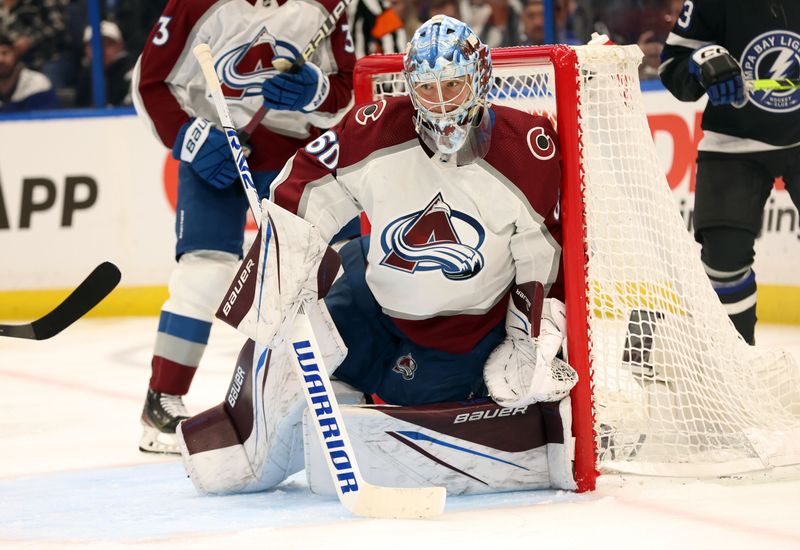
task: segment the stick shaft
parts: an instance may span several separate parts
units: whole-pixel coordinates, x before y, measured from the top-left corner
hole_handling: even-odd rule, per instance
[[[261,212],[257,190],[254,184],[245,155],[226,104],[219,80],[215,71],[213,57],[208,44],[199,44],[193,50],[202,70],[210,93],[225,133],[228,138],[229,149],[234,157],[250,208],[257,220],[259,220]]]
[[[747,86],[754,91],[764,91],[768,90],[783,91],[792,90],[800,88],[800,80],[792,79],[757,79],[755,80],[747,81]]]
[[[299,56],[292,62],[284,59],[278,59],[273,61],[273,66],[278,70],[282,72],[298,72],[304,63],[309,61],[319,46],[334,30],[338,21],[345,12],[353,0],[340,0],[328,14],[328,15],[311,40],[301,52]]]
[[[289,344],[293,351],[293,362],[297,368],[301,382],[305,379],[304,374],[312,369],[325,388],[332,417],[339,431],[336,450],[340,461],[337,465],[332,454],[326,453],[326,460],[340,499],[348,507],[349,493],[357,492],[363,481],[354,456],[328,375],[307,316],[301,308],[295,320]],[[249,168],[230,117],[213,64],[213,58],[207,44],[199,44],[193,51],[200,64],[217,111],[226,133],[230,149],[236,160],[237,168],[253,214],[257,220],[261,220],[261,209],[256,188],[252,183]],[[319,423],[313,422],[323,448],[327,448],[328,444]],[[344,461],[342,457],[348,461],[350,467],[345,469],[350,483],[340,484]],[[314,411],[314,405],[308,389],[304,383],[304,393],[308,407]]]

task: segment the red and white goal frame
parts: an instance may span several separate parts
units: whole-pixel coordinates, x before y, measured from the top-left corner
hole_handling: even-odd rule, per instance
[[[550,117],[557,129],[562,157],[562,222],[569,361],[581,378],[571,394],[575,450],[574,473],[578,491],[593,490],[598,472],[621,471],[656,475],[715,476],[800,463],[800,371],[792,357],[780,350],[761,350],[748,346],[737,334],[704,274],[696,247],[679,214],[654,147],[642,103],[637,72],[642,52],[635,46],[554,46],[492,49],[494,84],[489,100]],[[401,54],[360,58],[353,75],[356,105],[405,92]]]

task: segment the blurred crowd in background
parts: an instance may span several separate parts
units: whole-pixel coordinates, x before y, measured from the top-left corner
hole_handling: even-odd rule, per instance
[[[351,5],[350,24],[358,55],[401,52],[420,23],[437,14],[449,15],[465,21],[491,47],[553,43],[585,44],[593,32],[605,33],[617,44],[639,44],[645,54],[640,73],[643,80],[657,78],[659,58],[665,40],[683,4],[681,0],[513,0],[357,0]],[[88,25],[88,0],[0,0],[0,113],[93,106],[91,29]],[[102,50],[105,84],[105,104],[110,107],[130,105],[130,74],[152,28],[166,5],[166,0],[100,0]],[[546,22],[546,3],[552,6],[553,18],[549,41]]]

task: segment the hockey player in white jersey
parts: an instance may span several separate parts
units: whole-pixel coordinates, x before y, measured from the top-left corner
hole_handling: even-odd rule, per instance
[[[357,391],[411,411],[419,427],[434,418],[440,438],[457,437],[465,446],[483,444],[481,454],[497,461],[481,467],[482,487],[506,487],[527,475],[543,476],[539,450],[549,443],[568,444],[569,419],[558,405],[576,382],[575,372],[557,357],[564,338],[559,211],[560,158],[555,133],[548,119],[487,103],[491,80],[491,52],[464,23],[439,15],[418,29],[404,57],[404,73],[411,96],[378,101],[351,111],[342,122],[296,153],[271,186],[271,202],[264,202],[263,233],[246,258],[217,315],[255,340],[243,349],[225,402],[180,424],[178,434],[186,471],[202,493],[267,490],[304,466],[301,416],[306,404],[283,337],[300,302],[310,316],[324,361],[334,377]],[[336,255],[325,243],[362,209],[371,221],[370,235],[351,241]],[[436,480],[456,491],[467,490],[443,472],[475,480],[480,476],[449,464]],[[570,487],[568,451],[560,453],[558,487]],[[519,415],[532,421],[520,432],[499,428],[503,420]],[[527,464],[500,480],[492,468],[515,461]],[[427,451],[414,455],[425,462],[414,470],[443,464]],[[530,404],[555,402],[548,414]],[[442,412],[436,404],[462,401]],[[378,435],[409,433],[382,429]],[[463,402],[490,395],[492,401]],[[545,438],[546,425],[559,427]],[[381,415],[394,418],[396,408]],[[419,447],[409,439],[404,448]]]
[[[146,452],[178,453],[174,432],[177,423],[188,416],[183,401],[207,344],[214,312],[241,257],[247,202],[237,182],[236,169],[191,48],[200,43],[209,43],[216,59],[216,67],[235,125],[249,132],[250,164],[259,193],[266,196],[269,184],[289,157],[299,148],[339,121],[352,104],[352,70],[356,59],[344,19],[297,73],[278,74],[271,64],[275,57],[296,59],[336,4],[333,0],[306,1],[200,0],[190,2],[171,0],[153,29],[134,71],[133,93],[137,111],[180,162],[176,224],[176,265],[169,282],[169,298],[162,307],[151,365],[152,371],[141,419],[144,428],[139,447]],[[262,105],[269,110],[261,121],[256,117]]]

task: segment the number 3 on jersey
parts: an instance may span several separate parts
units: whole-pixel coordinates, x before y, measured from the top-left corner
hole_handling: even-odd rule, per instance
[[[333,130],[328,130],[304,147],[306,152],[314,156],[326,167],[331,170],[335,169],[338,163],[339,153],[339,148],[338,137]]]
[[[168,41],[169,37],[169,32],[166,26],[170,23],[171,17],[165,16],[161,16],[157,22],[158,28],[152,40],[153,44],[157,46],[162,46]]]
[[[687,29],[691,23],[691,19],[694,7],[694,2],[691,0],[685,0],[684,4],[678,17],[677,22],[678,26],[683,29]]]

